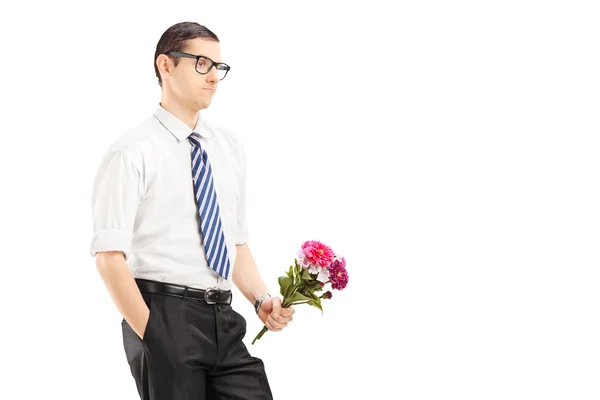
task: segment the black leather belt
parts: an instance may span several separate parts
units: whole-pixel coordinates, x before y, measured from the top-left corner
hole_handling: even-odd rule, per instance
[[[224,290],[212,288],[205,290],[179,285],[157,281],[135,278],[135,280],[139,288],[141,293],[147,293],[167,295],[181,298],[185,300],[188,299],[193,299],[202,301],[208,304],[231,304],[232,298],[232,292],[229,290]]]

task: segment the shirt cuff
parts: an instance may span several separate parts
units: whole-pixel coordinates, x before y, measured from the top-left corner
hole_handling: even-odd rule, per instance
[[[243,220],[242,222],[238,224],[236,240],[236,245],[242,245],[247,243],[249,239],[249,232],[247,223]]]
[[[110,251],[124,251],[126,261],[128,261],[131,255],[132,234],[124,230],[111,230],[107,229],[95,233],[92,242],[90,250],[91,256],[95,256],[97,252]]]

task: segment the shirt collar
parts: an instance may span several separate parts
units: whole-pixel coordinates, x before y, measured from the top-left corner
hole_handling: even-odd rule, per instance
[[[154,115],[163,126],[180,141],[186,140],[187,138],[192,132],[187,124],[182,121],[164,108],[159,104],[155,110]],[[197,133],[204,138],[211,138],[211,133],[205,124],[201,112],[198,112],[198,119],[195,127],[193,131]]]

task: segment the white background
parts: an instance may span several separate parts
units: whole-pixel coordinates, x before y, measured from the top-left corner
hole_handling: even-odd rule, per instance
[[[276,400],[369,398],[400,399],[599,399],[600,391],[599,263],[600,217],[598,114],[600,103],[599,14],[592,1],[319,2],[106,2],[33,2],[2,5],[0,26],[2,86],[1,107],[1,327],[2,399],[138,399],[122,346],[120,319],[88,252],[91,241],[91,184],[101,156],[112,141],[152,113],[161,95],[152,69],[155,45],[165,28],[179,21],[190,20],[206,25],[221,38],[222,59],[233,67],[204,116],[242,135],[248,154],[248,218],[251,231],[250,247],[271,290],[278,291],[277,278],[290,265],[302,240],[322,240],[347,258],[350,285],[324,305],[324,315],[312,307],[298,306],[295,320],[282,332],[268,333],[254,347],[249,344],[262,325],[236,290],[234,306],[249,321],[246,341],[252,354],[264,360]]]

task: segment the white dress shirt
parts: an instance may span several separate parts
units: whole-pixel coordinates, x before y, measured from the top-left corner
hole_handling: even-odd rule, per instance
[[[202,289],[212,287],[231,289],[231,279],[236,257],[236,245],[248,242],[248,229],[245,216],[245,153],[240,137],[205,120],[201,112],[194,131],[199,134],[201,146],[207,153],[212,169],[215,188],[220,208],[225,241],[231,265],[228,281],[224,279],[208,266],[200,229],[198,209],[195,200],[191,164],[191,144],[187,138],[193,131],[185,124],[158,104],[153,115],[136,127],[124,133],[110,145],[100,163],[94,182],[92,196],[93,234],[90,255],[95,256],[97,252],[116,250],[123,251],[133,277],[179,284]]]

